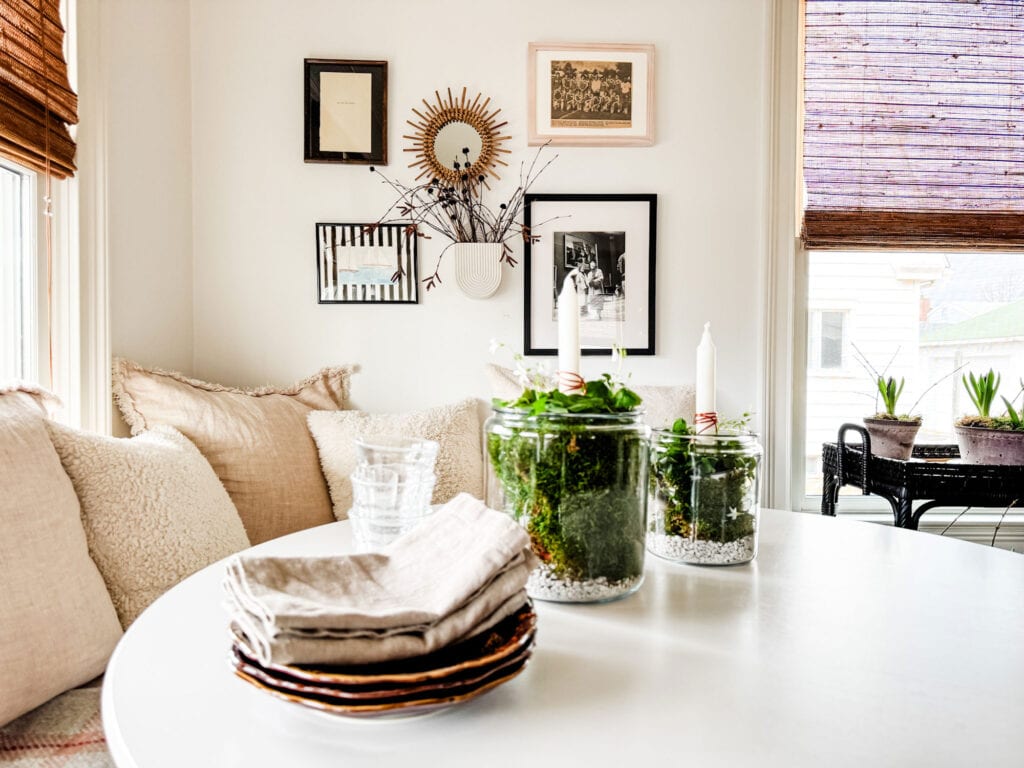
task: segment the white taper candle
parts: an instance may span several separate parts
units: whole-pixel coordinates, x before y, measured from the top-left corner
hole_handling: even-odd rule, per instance
[[[710,321],[704,324],[704,331],[697,349],[695,385],[695,409],[697,414],[716,412],[716,349],[710,335]]]
[[[558,368],[559,388],[566,393],[578,391],[578,386],[572,382],[580,376],[579,311],[578,295],[572,277],[566,277],[558,298],[557,314],[558,318]]]

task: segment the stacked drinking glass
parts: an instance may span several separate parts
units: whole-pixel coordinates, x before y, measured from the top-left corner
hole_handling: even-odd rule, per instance
[[[358,437],[355,442],[356,467],[351,476],[353,504],[350,514],[356,546],[363,551],[378,549],[390,543],[399,536],[415,527],[432,512],[431,501],[436,478],[434,467],[439,447],[436,441],[398,436]]]

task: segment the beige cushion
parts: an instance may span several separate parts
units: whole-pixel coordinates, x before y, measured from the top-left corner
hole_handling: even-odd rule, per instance
[[[210,466],[193,444],[173,428],[161,427],[130,439],[104,437],[82,433],[52,422],[47,425],[55,447],[79,497],[90,553],[105,581],[122,625],[126,628],[147,605],[184,578],[207,565],[250,546],[236,509]]]
[[[89,557],[77,497],[53,447],[41,416],[25,414],[0,417],[0,670],[0,724],[4,724],[62,692],[100,675],[121,633],[115,610],[96,566]]]
[[[695,408],[694,387],[687,385],[628,385],[642,398],[644,411],[644,421],[650,426],[656,428],[670,427],[676,419],[683,418],[692,424]],[[486,373],[492,392],[492,396],[504,400],[515,400],[523,393],[523,387],[511,369],[493,364],[487,364]]]
[[[432,500],[434,504],[446,503],[460,492],[466,492],[478,498],[483,497],[483,465],[480,420],[475,399],[466,399],[458,403],[405,414],[370,414],[363,412],[329,412],[315,411],[309,414],[309,427],[316,441],[324,473],[328,481],[336,519],[346,519],[352,500],[350,477],[355,466],[354,439],[361,436],[399,435],[437,440],[440,444],[435,469],[437,479]]]
[[[250,539],[254,544],[295,531],[333,521],[330,499],[315,447],[305,422],[309,410],[333,410],[347,407],[351,367],[327,368],[289,388],[236,389],[191,379],[175,373],[141,367],[126,360],[114,360],[114,393],[124,418],[134,435],[161,424],[175,427],[198,447],[222,482],[237,509]]]
[[[20,383],[5,385],[0,385],[0,417],[11,415],[15,413],[28,413],[40,416],[53,416],[61,405],[60,400],[53,394],[36,386]]]

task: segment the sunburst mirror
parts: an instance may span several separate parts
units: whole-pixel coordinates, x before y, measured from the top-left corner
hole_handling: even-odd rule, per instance
[[[500,156],[511,151],[500,145],[511,137],[500,132],[508,121],[498,122],[497,117],[501,110],[490,106],[490,99],[478,94],[470,100],[464,87],[459,98],[454,97],[449,87],[446,99],[435,90],[435,104],[423,99],[424,111],[412,108],[416,119],[406,121],[415,129],[413,133],[403,137],[414,142],[405,151],[415,153],[415,161],[408,167],[420,169],[417,180],[429,176],[451,184],[457,181],[465,170],[467,158],[476,174],[498,179],[497,165],[508,166]]]

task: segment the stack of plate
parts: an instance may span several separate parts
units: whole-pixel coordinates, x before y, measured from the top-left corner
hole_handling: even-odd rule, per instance
[[[427,655],[391,662],[360,666],[329,666],[267,665],[257,662],[244,636],[236,634],[232,648],[235,673],[246,682],[279,698],[323,711],[354,717],[417,714],[467,701],[513,678],[523,670],[534,646],[536,615],[529,601],[516,613],[481,634]]]

